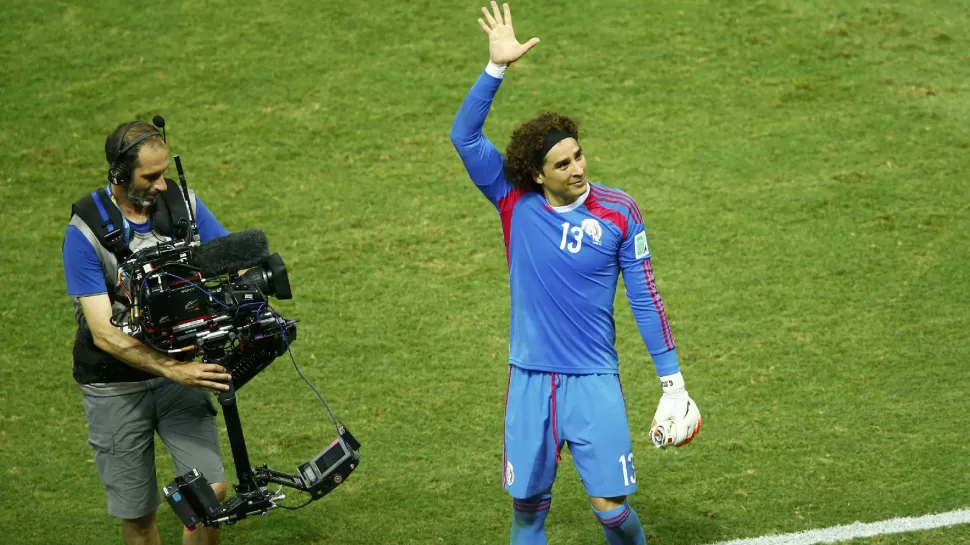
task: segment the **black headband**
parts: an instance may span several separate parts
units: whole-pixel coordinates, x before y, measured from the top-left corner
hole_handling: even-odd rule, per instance
[[[564,131],[553,131],[545,136],[542,149],[537,151],[533,158],[535,169],[541,171],[543,167],[545,157],[552,148],[560,142],[568,138],[572,138],[578,141],[578,137],[571,133]]]

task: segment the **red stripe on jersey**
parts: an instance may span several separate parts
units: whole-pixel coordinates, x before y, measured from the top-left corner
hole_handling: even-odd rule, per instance
[[[599,201],[597,196],[591,191],[586,200],[585,205],[589,212],[602,219],[610,222],[617,226],[622,232],[621,240],[626,239],[628,223],[626,217],[618,211],[603,206]]]
[[[607,196],[612,198],[627,206],[630,210],[633,217],[638,223],[642,223],[642,218],[638,206],[633,198],[621,191],[597,185],[598,186],[593,186],[601,196]]]
[[[625,207],[635,223],[643,223],[643,218],[640,214],[640,209],[631,197],[620,193],[612,192],[601,187],[596,187],[596,195],[600,200]]]
[[[668,321],[663,308],[663,304],[655,285],[655,281],[652,269],[652,265],[649,259],[645,259],[641,262],[647,284],[649,290],[659,317],[665,343],[667,349],[670,350],[674,348],[672,337]]]
[[[624,206],[629,210],[631,216],[636,223],[642,223],[643,221],[638,207],[633,199],[624,193],[601,186],[595,185],[591,185],[591,192],[595,193],[601,200]]]
[[[499,200],[497,204],[501,219],[507,256],[507,262],[510,267],[510,241],[512,216],[514,208],[517,203],[529,190],[518,188],[513,188],[506,196]]]
[[[602,203],[607,203],[624,207],[626,206],[625,204],[606,197],[601,196],[597,196],[598,201]],[[626,218],[631,218],[634,224],[642,224],[642,222],[638,222],[629,210],[625,210],[624,212],[618,212]]]

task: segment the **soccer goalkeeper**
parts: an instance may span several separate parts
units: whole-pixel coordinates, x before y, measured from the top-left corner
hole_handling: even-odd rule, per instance
[[[632,446],[618,371],[613,308],[618,276],[622,272],[632,311],[664,390],[650,432],[657,447],[690,443],[701,427],[700,413],[686,391],[665,310],[655,283],[643,220],[636,202],[622,191],[589,182],[577,122],[557,113],[543,113],[514,130],[504,157],[482,133],[485,118],[508,67],[540,42],[536,37],[522,44],[515,39],[509,6],[492,3],[478,22],[489,38],[490,61],[458,110],[450,136],[473,182],[499,212],[505,240],[510,280],[511,304],[510,350],[502,484],[513,498],[512,545],[546,544],[545,521],[551,502],[551,492],[562,447],[567,444],[609,545],[646,543],[643,527],[625,498],[637,489]]]

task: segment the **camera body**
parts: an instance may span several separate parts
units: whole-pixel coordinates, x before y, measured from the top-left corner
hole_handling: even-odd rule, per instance
[[[285,266],[279,254],[264,255],[260,252],[247,259],[230,259],[227,265],[240,265],[240,270],[226,271],[227,263],[212,265],[212,251],[206,252],[207,246],[192,242],[162,243],[135,253],[119,267],[122,282],[131,299],[130,313],[124,330],[148,345],[177,359],[186,360],[201,356],[204,361],[222,364],[232,375],[236,391],[281,355],[296,338],[296,322],[283,319],[268,304],[269,295],[284,300],[292,297]],[[250,240],[239,237],[216,247],[216,254]]]

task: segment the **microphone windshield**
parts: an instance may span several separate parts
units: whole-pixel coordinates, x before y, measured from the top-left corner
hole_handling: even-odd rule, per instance
[[[159,115],[155,115],[152,120],[154,125],[159,128],[161,128],[165,127],[165,121],[163,117]]]
[[[204,277],[232,273],[255,266],[270,255],[268,241],[264,232],[258,229],[249,229],[231,234],[201,244],[194,253],[194,264],[199,267]]]

